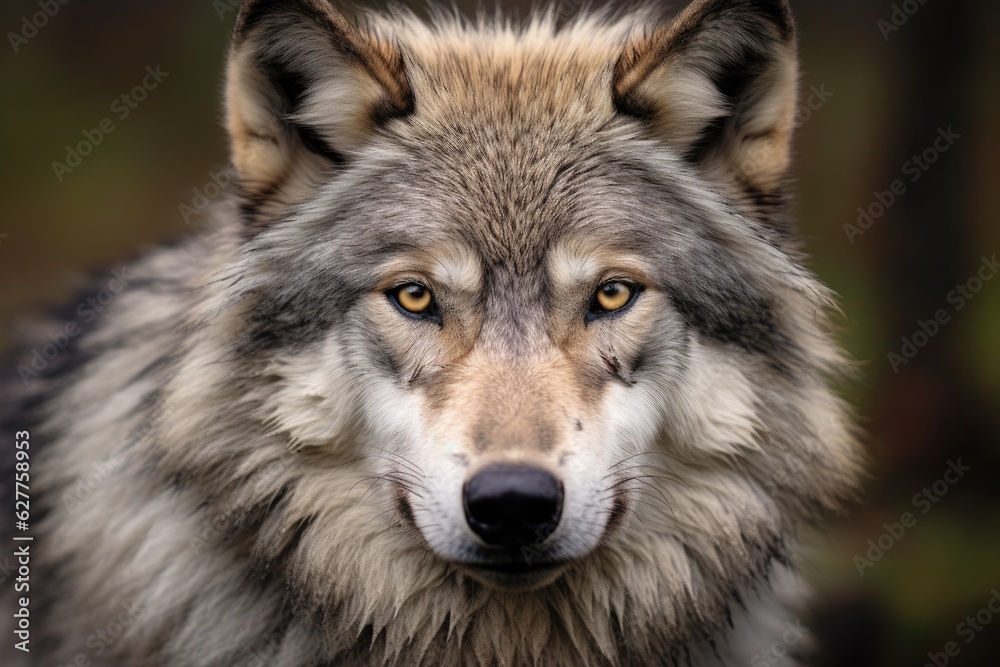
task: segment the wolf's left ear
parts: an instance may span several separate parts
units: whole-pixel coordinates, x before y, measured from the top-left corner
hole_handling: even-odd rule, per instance
[[[655,31],[637,35],[627,43],[614,69],[613,98],[620,112],[648,119],[655,134],[711,174],[728,181],[741,192],[765,200],[779,190],[790,161],[790,146],[797,93],[797,61],[794,23],[786,0],[696,0],[671,23]]]
[[[324,0],[243,0],[237,17],[229,59],[226,87],[226,113],[233,160],[244,199],[244,209],[252,225],[261,226],[288,206],[307,196],[321,181],[351,156],[381,124],[412,111],[414,101],[401,52],[388,37],[356,27]]]

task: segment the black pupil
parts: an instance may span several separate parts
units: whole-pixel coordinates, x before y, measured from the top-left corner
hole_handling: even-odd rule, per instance
[[[413,313],[418,311],[417,304],[422,302],[426,294],[426,288],[418,284],[412,284],[403,287],[400,292],[405,292],[409,299],[414,301],[413,307],[410,309]],[[422,312],[427,308],[420,308],[419,311]]]
[[[602,291],[606,298],[614,300],[620,298],[623,292],[627,291],[628,289],[623,283],[610,283],[602,287]]]

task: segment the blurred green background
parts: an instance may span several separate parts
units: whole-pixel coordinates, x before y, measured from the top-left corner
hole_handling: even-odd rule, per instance
[[[862,413],[874,466],[864,506],[814,539],[807,575],[818,588],[814,612],[804,623],[818,634],[830,665],[931,665],[928,652],[953,665],[1000,665],[1000,614],[992,624],[958,625],[984,608],[1000,585],[1000,478],[1000,278],[982,283],[980,291],[959,297],[958,284],[972,289],[984,260],[1000,254],[1000,39],[1000,2],[791,0],[800,25],[803,103],[819,92],[800,114],[795,188],[799,221],[816,270],[843,298],[842,341],[862,364],[860,380],[844,390]],[[0,316],[30,313],[32,305],[67,298],[73,272],[118,261],[144,246],[188,232],[181,205],[196,207],[198,195],[227,162],[220,103],[224,53],[234,13],[231,0],[176,0],[171,2],[6,0],[0,10],[0,62],[2,163],[0,237]],[[115,128],[61,182],[52,167],[106,117]],[[116,99],[132,90],[157,65],[168,74],[123,120]],[[955,484],[934,483],[958,460],[969,469]],[[888,355],[905,353],[903,337],[919,345],[914,356],[893,369]],[[945,309],[948,321],[926,339],[920,333],[938,310]],[[917,521],[898,538],[884,535],[908,511]],[[500,1],[504,10],[526,13],[529,3]],[[931,148],[950,129],[953,139],[945,152]],[[956,658],[942,654],[951,640],[961,649]],[[873,217],[861,228],[858,207]],[[927,489],[936,502],[914,497]],[[36,18],[46,4],[53,17]],[[868,553],[881,539],[886,551]],[[468,13],[474,3],[457,2]]]

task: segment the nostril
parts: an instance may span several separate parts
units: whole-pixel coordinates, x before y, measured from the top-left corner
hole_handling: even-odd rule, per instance
[[[503,519],[503,508],[504,500],[499,498],[485,498],[477,497],[476,499],[467,501],[467,513],[479,523],[484,525],[491,526],[500,524]]]
[[[464,490],[464,503],[467,522],[472,530],[487,544],[514,549],[521,546],[537,543],[550,535],[558,525],[562,508],[563,494],[562,485],[556,477],[543,469],[527,465],[497,464],[483,469],[467,481]]]

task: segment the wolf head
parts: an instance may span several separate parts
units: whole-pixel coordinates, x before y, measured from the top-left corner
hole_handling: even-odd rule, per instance
[[[786,558],[801,527],[839,505],[854,485],[859,461],[847,414],[828,383],[845,365],[827,333],[828,294],[802,263],[784,197],[797,88],[795,29],[786,1],[697,0],[674,20],[660,24],[650,12],[619,17],[583,16],[561,26],[544,14],[517,28],[499,21],[439,18],[429,26],[403,14],[348,21],[323,0],[245,1],[239,13],[228,68],[226,108],[239,189],[232,218],[217,231],[219,260],[190,322],[197,334],[168,393],[172,411],[158,464],[190,481],[213,504],[238,513],[246,550],[269,571],[280,569],[300,603],[385,638],[387,647],[428,646],[438,633],[475,633],[477,615],[511,623],[510,655],[535,655],[554,637],[610,655],[618,643],[655,649],[722,623],[732,596]]]

